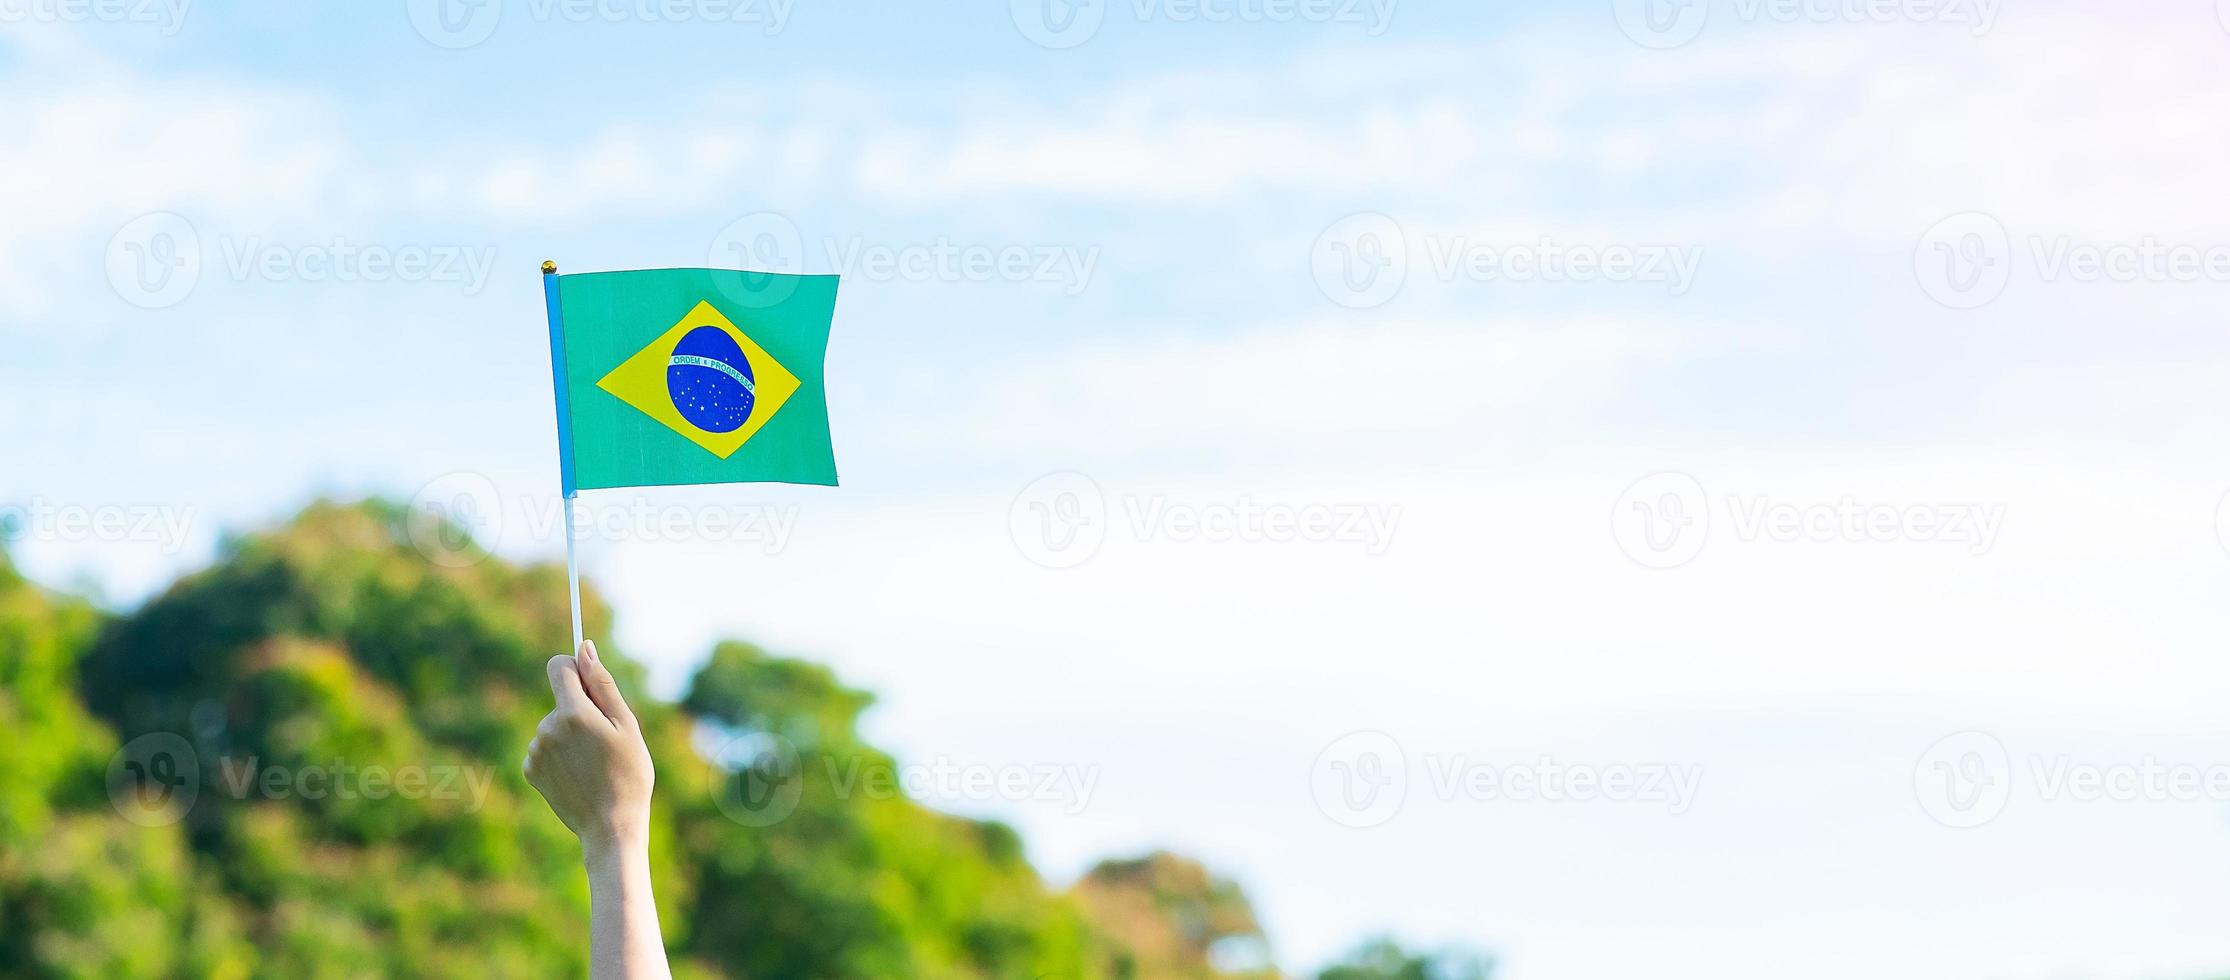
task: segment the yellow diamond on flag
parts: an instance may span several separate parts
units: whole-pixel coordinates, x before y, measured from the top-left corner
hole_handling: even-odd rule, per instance
[[[680,322],[598,381],[597,386],[724,460],[747,442],[800,387],[800,381],[708,302],[700,301]]]

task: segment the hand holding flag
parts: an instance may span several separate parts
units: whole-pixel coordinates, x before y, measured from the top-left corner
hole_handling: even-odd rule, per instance
[[[591,896],[591,977],[663,980],[671,977],[661,938],[649,870],[648,839],[654,767],[638,723],[593,644],[583,642],[574,656],[553,656],[545,666],[556,703],[529,744],[524,765],[527,778],[582,843]]]
[[[556,705],[541,721],[528,747],[524,765],[526,776],[563,822],[581,838],[586,849],[621,847],[642,843],[647,832],[654,775],[637,720],[618,689],[616,680],[599,658],[593,642],[583,642],[574,656],[553,656],[545,666]]]
[[[542,266],[549,326],[575,646],[583,642],[571,501],[580,489],[746,482],[777,482],[834,486],[837,481],[822,372],[838,283],[836,275],[806,276],[705,269],[670,269],[559,275],[553,261]]]

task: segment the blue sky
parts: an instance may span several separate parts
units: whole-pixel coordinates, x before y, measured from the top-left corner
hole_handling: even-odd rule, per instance
[[[605,495],[583,566],[618,605],[620,645],[670,694],[720,635],[821,658],[882,695],[872,734],[910,760],[1093,769],[1090,799],[930,799],[1018,823],[1056,881],[1104,855],[1166,845],[1200,855],[1249,886],[1284,964],[1310,967],[1374,931],[1495,949],[1515,980],[1636,976],[2163,977],[2222,973],[2229,797],[2171,787],[2114,800],[2067,782],[2069,772],[2230,771],[2222,713],[2229,349],[2220,326],[2230,277],[2219,169],[2230,148],[2230,14],[2203,0],[2101,12],[2073,3],[1667,4],[1663,33],[1629,32],[1640,3],[1505,5],[1395,0],[1389,20],[1188,20],[1181,5],[1108,2],[1082,44],[1047,49],[1025,35],[1030,6],[797,3],[779,28],[635,15],[580,22],[507,0],[484,41],[452,50],[414,30],[410,4],[192,3],[178,25],[70,21],[29,0],[0,1],[0,390],[0,500],[32,524],[11,547],[37,576],[130,600],[209,556],[220,532],[277,518],[318,492],[477,503],[499,552],[550,559],[554,451],[538,262],[578,270],[705,264],[729,244],[775,242],[770,263],[845,275],[827,369],[843,488],[700,488]],[[1477,779],[1531,778],[1549,767],[1701,774],[1685,802],[1480,798]],[[1403,786],[1355,811],[1335,791],[1366,756]],[[1954,808],[1939,778],[1972,760],[2003,799]],[[429,265],[335,278],[332,246]],[[190,241],[199,271],[150,290],[147,260]],[[67,515],[155,518],[148,534],[70,531]],[[715,533],[707,516],[780,526],[779,537]],[[1046,514],[1067,515],[1086,544],[1057,547]]]

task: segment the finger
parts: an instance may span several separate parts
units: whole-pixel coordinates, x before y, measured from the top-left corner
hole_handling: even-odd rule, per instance
[[[627,724],[633,722],[634,718],[620,691],[615,678],[602,660],[592,641],[584,641],[576,658],[584,688],[589,697],[606,717],[617,723]]]
[[[572,710],[593,709],[593,704],[582,687],[574,656],[559,655],[551,658],[546,665],[546,672],[559,710]]]

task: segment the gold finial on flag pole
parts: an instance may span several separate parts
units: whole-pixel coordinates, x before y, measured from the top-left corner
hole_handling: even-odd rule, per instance
[[[542,273],[546,275],[557,273],[557,268],[556,263],[552,260],[545,260],[541,266]]]

